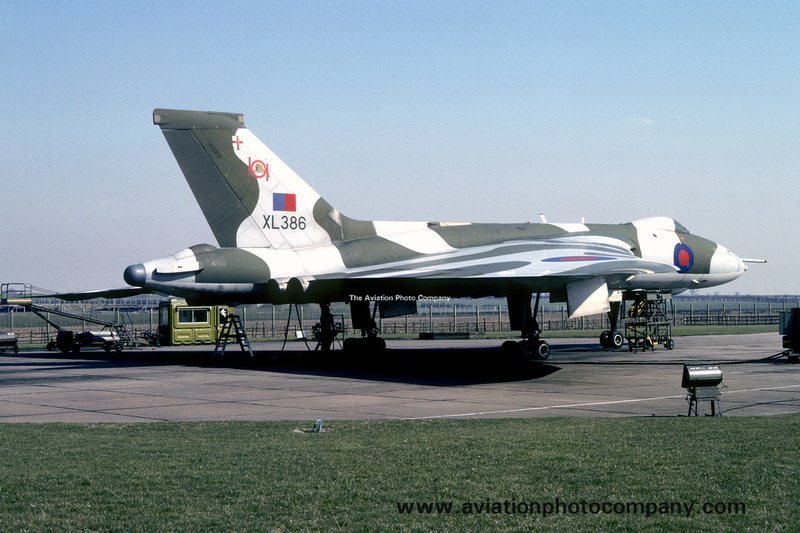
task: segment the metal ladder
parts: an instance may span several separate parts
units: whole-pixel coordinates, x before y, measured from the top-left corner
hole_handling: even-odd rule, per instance
[[[227,321],[223,326],[219,336],[213,353],[213,357],[223,357],[229,339],[235,339],[240,346],[243,353],[249,353],[250,357],[255,357],[239,316],[234,314],[229,316]]]

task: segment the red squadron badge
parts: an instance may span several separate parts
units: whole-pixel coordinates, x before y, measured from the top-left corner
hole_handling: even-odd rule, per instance
[[[248,174],[257,178],[263,178],[268,181],[269,173],[269,168],[267,164],[260,160],[252,160],[248,156]]]

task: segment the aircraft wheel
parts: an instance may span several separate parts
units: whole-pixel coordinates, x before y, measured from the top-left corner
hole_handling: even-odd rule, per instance
[[[550,349],[549,344],[545,341],[539,341],[537,346],[536,353],[538,360],[545,360],[549,357],[550,353]]]
[[[602,332],[599,338],[600,344],[602,348],[609,348],[611,347],[610,340],[610,336],[611,332],[607,330]]]
[[[518,347],[520,359],[524,361],[532,361],[536,359],[535,348],[533,341],[523,340],[518,342]]]
[[[511,353],[516,352],[519,346],[517,342],[516,341],[512,341],[508,340],[510,341],[505,341],[501,346],[501,350],[505,352]]]
[[[384,339],[379,337],[373,339],[365,338],[347,338],[343,343],[343,351],[357,352],[372,351],[377,351],[381,352],[386,350],[386,343]]]
[[[610,333],[608,341],[610,348],[617,349],[621,348],[624,341],[623,335],[618,331],[614,331]]]
[[[539,361],[546,360],[549,356],[550,352],[550,348],[547,342],[539,340],[523,340],[518,343],[522,358],[526,361]]]
[[[500,348],[503,359],[512,364],[514,364],[526,361],[525,352],[522,342],[513,341],[509,340],[502,343]]]

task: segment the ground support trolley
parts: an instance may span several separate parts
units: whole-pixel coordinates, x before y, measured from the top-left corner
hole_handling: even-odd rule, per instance
[[[625,300],[632,299],[634,303],[630,308],[628,314],[629,318],[625,325],[625,336],[628,343],[629,351],[633,351],[653,349],[659,344],[671,351],[674,347],[671,331],[672,324],[667,314],[667,307],[666,303],[669,298],[659,291],[635,291],[625,294]]]

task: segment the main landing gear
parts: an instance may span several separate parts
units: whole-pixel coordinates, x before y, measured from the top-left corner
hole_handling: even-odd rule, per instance
[[[374,308],[370,313],[369,302],[351,302],[351,312],[354,329],[360,329],[362,333],[362,338],[347,338],[341,345],[343,351],[353,353],[382,351],[386,350],[386,344],[384,339],[377,336],[380,331],[375,320],[375,314],[378,308],[377,302]],[[317,344],[314,350],[326,353],[331,351],[338,336],[344,332],[343,322],[337,322],[330,310],[330,303],[324,301],[320,306],[320,321],[313,326],[312,331]]]
[[[501,346],[501,350],[515,360],[525,362],[546,360],[550,354],[550,348],[548,343],[540,338],[541,331],[537,319],[540,296],[537,292],[535,305],[531,308],[532,295],[531,291],[520,294],[508,294],[507,299],[512,331],[518,329],[522,332],[522,341],[506,341]]]
[[[368,301],[353,301],[350,303],[351,311],[351,316],[354,329],[360,329],[362,334],[362,338],[348,338],[344,341],[343,348],[346,351],[356,352],[359,351],[376,351],[381,352],[386,350],[386,344],[385,340],[379,337],[380,329],[377,325],[375,318],[378,308],[378,303],[376,302],[371,313]]]
[[[624,337],[622,333],[616,329],[618,323],[620,310],[621,306],[621,302],[610,302],[610,310],[608,314],[610,329],[602,332],[599,339],[601,346],[606,349],[620,349],[622,346],[624,341]]]

